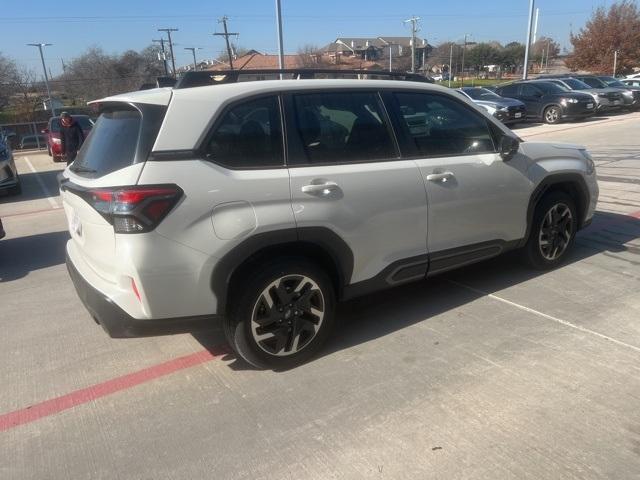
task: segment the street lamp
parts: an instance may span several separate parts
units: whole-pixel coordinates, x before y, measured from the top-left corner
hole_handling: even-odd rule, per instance
[[[44,73],[45,82],[49,103],[52,114],[54,117],[56,114],[55,109],[51,95],[48,76],[44,58],[43,53],[43,47],[50,46],[54,44],[46,43],[31,43],[27,46],[33,46],[38,48],[40,55],[43,69]]]

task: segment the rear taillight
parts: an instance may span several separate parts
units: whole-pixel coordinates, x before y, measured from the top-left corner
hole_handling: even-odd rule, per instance
[[[176,204],[184,192],[177,185],[161,185],[159,186],[144,186],[120,188],[108,188],[92,189],[85,191],[83,196],[93,207],[97,211],[112,224],[116,233],[142,233],[151,231],[159,224]]]

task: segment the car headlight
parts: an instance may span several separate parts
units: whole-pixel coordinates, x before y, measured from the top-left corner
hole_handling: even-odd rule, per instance
[[[504,106],[500,107],[497,109],[502,112],[506,112],[508,111],[508,107]]]
[[[495,114],[496,110],[496,108],[492,106],[486,105],[482,105],[482,107],[486,109],[488,113],[492,115]]]
[[[560,103],[564,106],[565,106],[568,104],[578,103],[578,100],[574,98],[563,98]]]
[[[586,149],[581,149],[580,151],[586,162],[586,173],[589,175],[593,175],[595,172],[595,164],[592,157]]]

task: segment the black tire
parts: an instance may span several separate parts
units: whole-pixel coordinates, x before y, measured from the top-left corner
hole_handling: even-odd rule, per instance
[[[240,357],[256,368],[265,369],[283,370],[300,365],[314,356],[330,335],[334,323],[335,299],[334,287],[327,273],[316,264],[304,258],[290,257],[254,266],[249,274],[235,285],[240,285],[241,291],[233,298],[228,314],[223,321],[225,335],[229,344]],[[277,286],[272,286],[269,295],[272,305],[270,309],[264,294],[267,288],[274,282]],[[254,335],[271,335],[267,340],[258,341]],[[312,303],[315,311],[322,311],[322,317],[311,313]],[[303,341],[301,348],[294,350],[293,345]],[[301,293],[295,294],[296,288],[301,288]],[[318,325],[314,333],[309,330],[315,329],[314,325]],[[258,323],[261,317],[264,325]]]
[[[574,242],[578,224],[577,214],[574,200],[568,194],[561,192],[551,192],[541,199],[535,209],[532,225],[528,240],[523,250],[525,261],[531,266],[537,269],[544,270],[552,269],[563,263]],[[568,210],[570,218],[562,217],[559,226],[550,228],[545,220],[551,210],[557,206],[561,206],[550,216],[557,218]],[[558,248],[558,255],[554,257],[552,253]],[[566,237],[565,224],[568,229],[568,241]],[[546,232],[540,232],[544,228]]]
[[[543,121],[548,124],[556,124],[560,123],[561,119],[561,108],[557,105],[550,105],[544,109],[543,116]]]

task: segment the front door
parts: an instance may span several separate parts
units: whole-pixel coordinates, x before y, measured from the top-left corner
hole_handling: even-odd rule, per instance
[[[285,98],[287,125],[288,155],[293,212],[299,231],[319,227],[330,231],[346,242],[353,256],[353,270],[346,283],[370,282],[395,283],[423,277],[426,271],[426,195],[423,181],[414,161],[400,159],[379,94],[375,91],[353,91],[325,90],[320,93],[293,93]]]
[[[403,148],[408,150],[407,154],[415,157],[425,182],[428,200],[428,248],[432,261],[430,272],[480,257],[500,253],[507,242],[523,239],[526,229],[526,213],[532,185],[525,175],[527,164],[524,156],[518,154],[508,161],[504,161],[496,151],[497,132],[493,132],[487,119],[461,102],[447,95],[435,93],[397,92],[390,100],[399,120]],[[446,261],[434,261],[444,257],[450,258]]]

